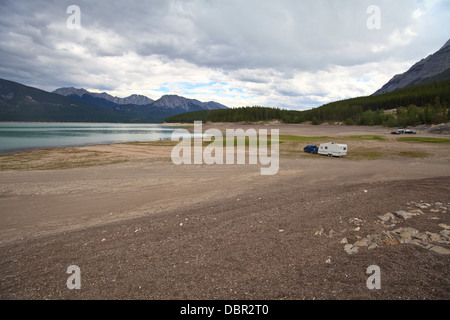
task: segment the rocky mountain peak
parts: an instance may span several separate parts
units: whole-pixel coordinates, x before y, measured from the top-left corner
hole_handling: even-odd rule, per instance
[[[441,49],[441,50],[449,46],[450,46],[450,38],[444,45]]]
[[[80,97],[85,94],[88,94],[89,92],[83,88],[79,89],[72,87],[62,87],[64,88],[59,88],[53,91],[53,93],[56,93],[64,96],[75,95],[80,96]]]
[[[127,97],[123,98],[116,97],[109,94],[105,92],[100,93],[96,93],[90,92],[82,88],[78,89],[73,87],[68,87],[64,88],[60,88],[53,91],[55,93],[65,96],[76,95],[80,97],[86,94],[91,96],[95,98],[101,98],[119,105],[124,104],[145,105],[150,104],[154,102],[154,100],[142,95],[133,94]]]
[[[423,84],[435,81],[442,81],[449,78],[450,62],[450,40],[448,40],[443,47],[433,54],[432,54],[416,63],[407,71],[405,73],[396,75],[380,89],[372,95],[376,95],[415,85]]]

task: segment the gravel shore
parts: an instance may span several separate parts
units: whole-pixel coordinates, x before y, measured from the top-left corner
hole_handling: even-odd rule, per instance
[[[308,141],[281,143],[280,171],[274,176],[260,176],[260,165],[174,165],[170,160],[171,145],[115,145],[74,148],[78,152],[95,152],[108,158],[105,164],[41,170],[20,169],[0,171],[0,298],[8,300],[23,299],[124,299],[174,300],[181,299],[231,300],[238,299],[337,300],[382,299],[450,299],[449,243],[444,238],[427,238],[428,244],[420,245],[414,241],[380,242],[378,246],[359,245],[355,253],[349,250],[370,235],[388,234],[398,230],[443,235],[450,224],[450,144],[412,143],[399,142],[389,135],[386,128],[278,125],[281,134],[313,137],[326,136],[349,143],[349,156],[343,159],[304,154],[300,150]],[[81,289],[72,291],[67,286],[67,267],[77,265],[81,272]],[[381,289],[369,289],[367,267],[379,266]],[[40,156],[39,161],[51,161],[52,157],[64,157],[64,150]],[[348,135],[380,135],[383,139],[349,139]],[[394,212],[417,212],[406,219]],[[379,217],[391,213],[396,220]],[[352,151],[359,152],[359,157],[350,156]],[[370,156],[375,150],[381,154],[376,157]],[[436,245],[444,250],[429,250]],[[403,156],[401,152],[417,152]],[[116,155],[121,161],[112,161]]]

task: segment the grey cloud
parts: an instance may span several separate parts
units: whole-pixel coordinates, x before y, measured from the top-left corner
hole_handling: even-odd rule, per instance
[[[248,76],[240,76],[242,77],[237,77],[236,79],[243,82],[253,83],[262,84],[270,83],[270,80],[259,78]]]
[[[141,55],[162,55],[172,58],[181,59],[197,65],[227,69],[252,68],[276,68],[287,67],[305,70],[319,70],[326,64],[352,63],[353,59],[367,59],[367,49],[352,50],[352,43],[366,43],[367,38],[376,38],[375,33],[368,32],[365,22],[367,17],[366,7],[374,1],[291,1],[287,0],[269,1],[212,1],[200,0],[191,1],[80,1],[83,27],[108,31],[117,34],[121,39],[122,50],[134,51]],[[57,21],[65,22],[66,15],[64,10],[71,1],[18,1],[8,3],[16,15],[30,13],[29,17],[21,21],[30,28],[21,31],[24,35],[29,36],[35,43],[50,47],[56,42],[65,40],[51,34],[46,26]],[[383,1],[384,29],[392,29],[391,12],[397,12],[398,4],[412,1],[400,0],[392,4],[393,1]],[[101,56],[115,53],[103,50],[87,39],[83,44],[88,50]],[[409,21],[395,16],[395,21],[400,27]],[[120,49],[116,54],[121,55]]]
[[[146,0],[123,1],[101,0],[92,1],[52,0],[5,0],[0,3],[0,77],[14,76],[27,84],[35,84],[45,79],[47,86],[75,85],[87,82],[100,88],[112,88],[122,79],[116,79],[116,66],[99,63],[100,59],[125,56],[128,52],[144,58],[157,56],[166,63],[179,59],[195,66],[219,71],[235,80],[261,86],[251,89],[260,94],[269,91],[290,97],[301,94],[300,88],[271,85],[291,78],[298,72],[315,72],[327,70],[334,65],[348,67],[389,59],[403,61],[421,58],[439,48],[429,49],[429,45],[446,41],[448,37],[444,32],[430,32],[430,28],[442,27],[442,21],[448,20],[449,5],[446,1],[437,2],[433,17],[426,16],[427,24],[417,24],[411,16],[415,9],[426,10],[428,4],[419,0],[316,0],[312,1],[282,0],[273,1],[241,0],[214,1],[208,0],[158,1]],[[81,8],[82,31],[68,30],[65,26],[67,17],[66,8],[75,3]],[[407,45],[395,47],[388,39],[395,32],[403,32],[406,28],[417,25],[415,40]],[[370,30],[366,27],[367,7],[374,4],[381,8],[382,30]],[[385,45],[387,49],[373,52],[372,47]],[[152,70],[142,70],[144,74]],[[241,70],[250,71],[247,75]]]

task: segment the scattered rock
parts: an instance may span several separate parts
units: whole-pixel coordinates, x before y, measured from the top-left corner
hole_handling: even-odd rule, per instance
[[[386,245],[384,246],[391,245],[395,245],[400,243],[394,232],[390,231],[383,231],[381,234],[381,245]]]
[[[418,209],[412,209],[408,211],[410,214],[415,215],[423,215],[424,213],[422,210]]]
[[[432,206],[430,205],[432,204],[424,203],[417,203],[416,206],[421,209],[427,209]]]
[[[356,226],[362,226],[364,222],[362,219],[356,218],[350,218],[348,222],[351,224],[355,225]]]
[[[353,245],[356,247],[363,247],[363,246],[367,247],[369,244],[370,240],[366,238],[363,238],[363,239],[356,241]]]
[[[421,232],[413,227],[402,227],[391,231],[385,230],[377,234],[370,234],[365,237],[356,236],[356,240],[353,244],[348,242],[348,238],[342,238],[339,243],[344,244],[344,250],[349,254],[354,254],[358,252],[359,248],[364,247],[370,250],[383,246],[395,245],[409,243],[419,245],[426,249],[433,251],[440,254],[450,254],[450,250],[444,247],[435,245],[438,243],[450,244],[450,226],[441,222],[438,226],[443,229],[438,233],[427,231]],[[408,207],[407,211],[402,210],[396,211],[393,214],[389,212],[379,216],[382,225],[387,226],[385,223],[390,223],[390,227],[396,226],[395,224],[419,215],[425,214],[423,210],[428,210],[425,212],[441,212],[445,214],[448,211],[446,207],[443,208],[443,204],[439,202],[434,203],[434,206],[443,210],[433,209],[433,204],[422,202],[407,202]],[[351,218],[347,221],[354,226],[353,231],[359,231],[361,226],[364,224],[364,220],[357,218]],[[323,230],[315,232],[321,234]],[[412,209],[411,206],[416,206],[416,209]]]
[[[370,242],[371,243],[379,245],[381,244],[381,236],[377,234],[371,234],[367,236],[367,238]]]
[[[395,216],[391,213],[390,212],[385,214],[381,216],[378,217],[384,222],[388,222],[390,221],[392,222],[396,221],[396,220]]]
[[[409,243],[414,235],[418,234],[420,232],[416,229],[412,228],[400,228],[400,230],[395,230],[394,232],[399,235],[399,242],[402,243]]]
[[[449,242],[450,240],[450,230],[442,230],[440,233],[441,237],[444,241]]]
[[[447,230],[449,230],[450,228],[450,226],[449,226],[445,224],[441,223],[439,224],[438,225],[438,226]]]
[[[392,231],[382,231],[381,234],[370,234],[364,238],[360,238],[353,244],[348,243],[347,238],[342,239],[340,243],[345,244],[344,249],[347,253],[352,254],[356,253],[360,247],[366,247],[371,250],[381,246],[398,245],[396,244],[412,243],[442,254],[448,254],[449,250],[445,248],[430,244],[435,242],[444,243],[450,243],[449,239],[450,235],[450,230],[446,229],[442,230],[440,234],[427,231],[423,232],[419,232],[416,228],[406,227],[404,228],[399,228]],[[437,248],[432,250],[431,249],[437,247]]]
[[[349,254],[353,254],[358,252],[358,247],[356,247],[351,244],[347,244],[344,246],[344,250]]]
[[[396,211],[395,213],[398,217],[402,217],[405,221],[406,220],[412,217],[413,215],[405,211]]]
[[[426,232],[428,236],[428,241],[431,242],[435,242],[440,240],[440,234],[434,233],[427,231]]]
[[[314,235],[322,235],[324,231],[324,230],[322,227],[321,229],[315,232]]]
[[[413,238],[418,240],[418,242],[415,241],[415,243],[419,244],[421,243],[423,244],[428,243],[428,235],[424,232],[420,232],[422,233],[415,234]]]
[[[428,249],[430,250],[437,253],[446,255],[450,254],[450,250],[447,249],[439,246],[432,246]]]

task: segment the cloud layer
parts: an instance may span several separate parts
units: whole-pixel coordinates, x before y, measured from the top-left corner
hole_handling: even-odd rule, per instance
[[[260,105],[298,109],[310,108],[330,101],[373,93],[395,74],[406,71],[414,62],[438,50],[449,39],[447,33],[450,9],[449,1],[428,1],[412,0],[378,1],[353,0],[341,1],[255,0],[111,1],[77,1],[76,5],[80,8],[80,29],[69,29],[66,23],[71,14],[65,12],[74,1],[17,0],[0,2],[0,77],[48,90],[64,86],[83,87],[90,90],[107,92],[122,97],[137,93],[156,99],[165,94],[173,93],[205,101],[214,100],[232,107],[247,105]],[[366,21],[374,16],[366,9],[373,4],[379,9],[380,29],[369,29]]]

